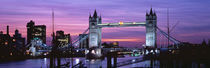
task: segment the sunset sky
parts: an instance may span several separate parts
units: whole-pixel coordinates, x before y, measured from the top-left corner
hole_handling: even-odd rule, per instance
[[[76,37],[85,30],[88,26],[88,22],[89,14],[93,14],[94,10],[97,9],[98,15],[102,15],[102,22],[105,23],[120,22],[118,21],[129,22],[145,22],[145,13],[150,11],[151,6],[155,11],[157,15],[158,19],[157,23],[160,28],[166,31],[167,14],[167,8],[169,8],[170,24],[171,27],[179,22],[171,34],[172,36],[181,41],[195,43],[201,43],[202,39],[206,39],[206,40],[210,39],[210,7],[209,9],[210,4],[210,0],[152,0],[0,0],[0,31],[4,31],[6,34],[6,25],[10,25],[10,35],[14,35],[14,30],[17,29],[22,33],[23,37],[26,37],[26,24],[31,20],[35,21],[35,24],[40,25],[47,25],[47,40],[49,44],[50,38],[50,34],[52,33],[51,26],[51,13],[53,7],[55,14],[55,30],[63,30],[67,33],[70,33],[72,37]],[[113,41],[120,41],[120,46],[133,47],[141,47],[141,44],[145,43],[145,27],[124,27],[118,28],[103,28],[102,33],[103,40],[108,42]],[[159,39],[160,37],[163,38],[163,36],[158,36],[158,42],[166,40],[164,39]]]

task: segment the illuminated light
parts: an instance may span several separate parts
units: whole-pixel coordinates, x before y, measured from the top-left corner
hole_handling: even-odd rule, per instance
[[[11,56],[14,54],[10,53]]]
[[[85,50],[85,54],[88,54],[89,52],[89,50]]]
[[[5,45],[8,45],[8,42],[5,42]]]
[[[114,42],[113,45],[118,45],[118,42]]]
[[[95,50],[92,50],[91,53],[94,54],[95,54]]]
[[[153,52],[153,50],[149,51],[152,52]]]
[[[68,38],[64,38],[66,39],[58,39],[58,41],[68,42]]]
[[[121,25],[124,23],[122,21],[118,23]]]
[[[135,60],[135,59],[131,61],[133,62],[137,61]]]
[[[26,52],[27,55],[29,55],[29,52]]]
[[[137,39],[133,38],[135,39],[102,39],[103,42],[107,42],[116,41],[121,42],[125,41],[130,42],[134,42],[145,41],[142,39]]]
[[[13,39],[13,43],[14,42],[17,40]]]
[[[136,22],[133,22],[133,24],[136,24]]]
[[[45,56],[48,54],[44,53]]]

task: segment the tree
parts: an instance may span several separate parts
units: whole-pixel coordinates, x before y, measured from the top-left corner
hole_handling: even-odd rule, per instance
[[[204,40],[203,38],[202,45],[207,45],[206,40],[205,42],[205,38]]]

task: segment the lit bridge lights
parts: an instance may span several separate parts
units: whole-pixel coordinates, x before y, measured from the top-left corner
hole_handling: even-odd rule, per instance
[[[107,23],[97,24],[97,27],[120,27],[133,26],[145,26],[146,23],[144,22],[121,22],[123,21],[116,23]]]
[[[122,20],[121,22],[119,22],[120,25],[124,25],[123,24]]]

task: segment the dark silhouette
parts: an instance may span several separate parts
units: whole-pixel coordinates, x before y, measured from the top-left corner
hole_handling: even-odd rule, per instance
[[[45,43],[46,45],[46,26],[44,25],[35,25],[34,21],[30,20],[32,21],[28,22],[26,28],[27,26],[27,44],[31,43],[31,40],[34,38],[38,38],[42,40],[44,44]]]

